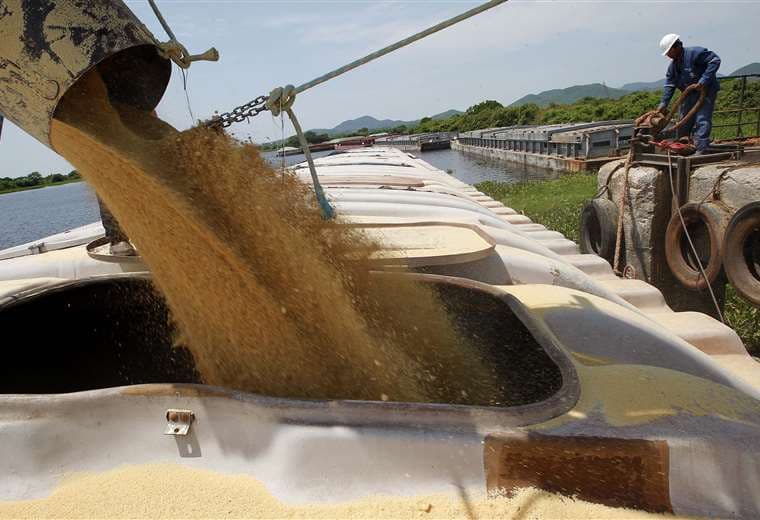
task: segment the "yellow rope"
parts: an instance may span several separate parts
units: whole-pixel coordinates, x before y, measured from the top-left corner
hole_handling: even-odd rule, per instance
[[[628,186],[629,176],[629,171],[632,163],[633,153],[631,148],[625,163],[624,172],[623,188],[620,196],[619,207],[619,212],[617,226],[615,249],[613,264],[613,270],[617,276],[622,276],[622,272],[620,270],[620,262],[622,243],[623,232],[624,214],[626,206]]]

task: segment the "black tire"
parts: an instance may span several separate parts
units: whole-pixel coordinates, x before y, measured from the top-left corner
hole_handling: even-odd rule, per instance
[[[611,200],[598,198],[587,202],[583,207],[580,219],[580,234],[579,245],[582,252],[589,254],[596,254],[611,263],[614,259],[616,242],[618,215],[618,208]]]
[[[684,232],[682,223],[677,212],[673,214],[667,228],[665,238],[665,254],[668,265],[675,278],[684,286],[693,290],[703,290],[716,281],[722,272],[722,254],[724,237],[729,218],[729,212],[721,205],[713,203],[688,203],[681,207],[680,211],[705,272],[706,280],[701,273],[693,251]]]
[[[729,280],[739,294],[749,302],[756,307],[760,307],[760,202],[754,202],[744,206],[735,213],[728,226],[725,237],[725,244],[723,250],[723,263]]]

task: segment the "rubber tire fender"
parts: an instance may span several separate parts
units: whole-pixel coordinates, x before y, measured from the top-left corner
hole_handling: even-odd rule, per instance
[[[608,199],[596,198],[585,203],[582,209],[580,217],[579,244],[581,252],[588,254],[596,254],[611,263],[614,261],[617,231],[618,209],[614,202]],[[598,230],[598,241],[594,236]]]
[[[687,228],[692,224],[702,222],[707,230],[710,243],[710,260],[704,267],[706,279],[702,276],[698,268],[693,268],[687,261],[682,252],[681,243],[685,239],[681,220],[677,212],[673,214],[668,224],[665,236],[665,254],[667,263],[674,277],[684,286],[693,290],[703,290],[716,281],[722,272],[722,260],[723,240],[730,217],[728,210],[719,203],[687,203],[679,209]]]
[[[745,254],[748,240],[756,233],[760,235],[760,200],[748,204],[739,209],[733,216],[726,231],[723,253],[723,262],[726,274],[730,282],[739,294],[754,306],[760,308],[760,250],[760,238],[754,237],[759,241],[754,244],[755,252],[753,266],[749,265],[748,259]]]

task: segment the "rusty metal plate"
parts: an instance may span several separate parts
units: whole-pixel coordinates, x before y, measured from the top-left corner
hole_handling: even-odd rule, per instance
[[[663,441],[590,437],[560,437],[531,434],[526,437],[487,436],[485,443],[484,460],[489,493],[511,493],[520,488],[532,487],[614,507],[625,507],[657,512],[672,512],[669,491],[669,463],[667,443]]]

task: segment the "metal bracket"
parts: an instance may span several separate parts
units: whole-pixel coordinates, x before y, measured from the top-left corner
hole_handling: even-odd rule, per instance
[[[158,48],[161,55],[166,59],[170,59],[182,69],[188,69],[193,61],[219,61],[219,52],[213,47],[200,54],[191,55],[185,47],[176,38],[172,30],[164,18],[154,0],[148,0],[150,5],[159,21],[169,37],[169,41],[165,42],[156,42]]]
[[[38,242],[28,246],[28,248],[31,252],[31,254],[41,254],[47,252],[47,248],[45,242]]]
[[[191,410],[169,409],[166,412],[167,425],[164,434],[169,435],[184,436],[189,433],[190,427],[194,420],[194,414]]]

